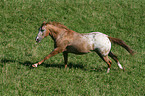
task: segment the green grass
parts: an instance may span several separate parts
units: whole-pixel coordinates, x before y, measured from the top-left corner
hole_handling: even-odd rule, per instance
[[[38,95],[53,96],[51,95],[60,96],[127,96],[145,96],[145,44],[144,11],[145,0],[77,0],[48,0],[26,0],[1,0],[0,5],[0,72],[0,96],[15,96],[19,95],[24,96]],[[97,31],[102,32],[110,36],[122,39],[137,53],[133,56],[130,56],[127,51],[120,47],[113,44],[112,46],[112,50],[118,57],[121,64],[125,67],[126,71],[124,72],[118,68],[114,60],[109,74],[106,73],[107,69],[107,64],[100,59],[99,56],[94,53],[90,53],[85,55],[78,56],[80,55],[69,54],[69,64],[67,69],[64,68],[62,53],[53,57],[46,61],[40,66],[36,68],[31,68],[30,66],[35,63],[41,60],[51,52],[53,48],[53,42],[50,37],[43,39],[41,43],[35,46],[35,38],[38,32],[38,29],[43,21],[55,21],[60,22],[76,32],[83,33]]]

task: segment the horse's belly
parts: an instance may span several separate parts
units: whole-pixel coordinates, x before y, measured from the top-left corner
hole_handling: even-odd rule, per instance
[[[90,52],[89,48],[85,47],[82,46],[84,45],[75,45],[77,46],[74,45],[72,46],[67,46],[66,50],[68,53],[81,54],[85,54],[89,52]]]

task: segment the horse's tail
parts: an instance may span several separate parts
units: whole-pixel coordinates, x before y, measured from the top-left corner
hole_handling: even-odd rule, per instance
[[[114,38],[109,36],[108,39],[109,37],[110,41],[121,46],[127,50],[131,55],[134,55],[134,51],[130,48],[129,47],[124,41],[117,38]]]

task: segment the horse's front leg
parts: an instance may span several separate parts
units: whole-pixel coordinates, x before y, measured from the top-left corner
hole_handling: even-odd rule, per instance
[[[55,47],[54,51],[53,51],[41,61],[37,63],[32,65],[32,67],[38,67],[36,66],[41,64],[46,60],[55,55],[64,51],[64,48],[58,48],[60,47],[56,48]]]
[[[67,67],[68,57],[68,53],[67,52],[63,52],[64,61],[65,67],[66,69]]]

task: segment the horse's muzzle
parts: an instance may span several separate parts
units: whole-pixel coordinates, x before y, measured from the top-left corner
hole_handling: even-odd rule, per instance
[[[40,41],[40,40],[36,38],[36,42],[39,43]]]

